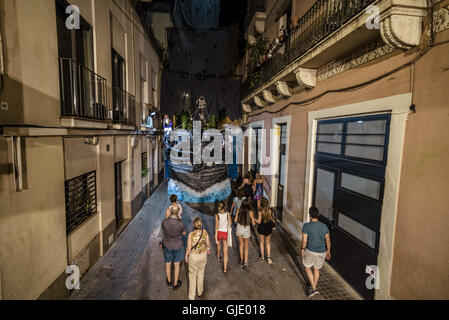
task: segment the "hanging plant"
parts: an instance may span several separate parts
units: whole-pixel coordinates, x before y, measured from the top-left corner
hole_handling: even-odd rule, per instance
[[[249,72],[248,77],[248,82],[251,87],[260,85],[261,74],[260,65],[265,62],[264,57],[268,52],[268,39],[260,37],[262,38],[258,38],[254,44],[249,46],[249,55],[248,68]]]

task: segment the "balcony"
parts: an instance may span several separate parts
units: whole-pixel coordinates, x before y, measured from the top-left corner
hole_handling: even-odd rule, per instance
[[[282,97],[291,95],[289,87],[299,85],[308,88],[314,87],[316,83],[316,70],[322,66],[351,52],[355,49],[368,44],[381,37],[384,43],[395,49],[410,49],[418,44],[421,33],[422,18],[425,14],[426,0],[318,0],[304,15],[289,27],[284,53],[273,53],[271,58],[249,71],[249,73],[257,73],[251,82],[247,80],[243,85],[242,94],[244,104],[248,104],[254,101],[257,106],[263,107],[265,102],[272,103],[271,99],[264,101],[256,95],[271,97],[271,91],[276,90]],[[371,5],[375,5],[379,10],[380,27],[369,29],[366,24],[372,20],[372,13],[365,10]]]
[[[104,121],[108,120],[107,103],[107,87],[106,80],[92,71],[73,60],[68,58],[59,58],[60,87],[61,113],[62,118],[80,118],[84,120],[89,120]],[[66,126],[69,123],[63,121]]]
[[[135,97],[126,91],[119,87],[113,87],[113,124],[124,125],[124,126],[117,126],[117,128],[127,128],[126,126],[133,126],[128,129],[134,129],[136,124],[135,107],[136,109],[135,101]]]
[[[267,16],[266,13],[266,0],[250,0],[249,5],[245,19],[244,29],[247,35],[247,39],[250,44],[254,43],[256,38],[255,31],[259,34],[264,33],[265,29],[265,24]]]
[[[253,19],[256,15],[256,13],[264,13],[265,15],[266,9],[266,0],[256,0],[252,1],[250,0],[248,9],[247,14],[245,19],[245,23],[244,27],[246,31],[247,30]]]

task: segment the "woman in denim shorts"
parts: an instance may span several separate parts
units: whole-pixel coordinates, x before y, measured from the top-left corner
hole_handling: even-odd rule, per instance
[[[251,235],[250,221],[254,227],[255,224],[254,215],[251,209],[250,203],[248,199],[244,199],[242,203],[241,207],[237,210],[235,220],[237,224],[236,233],[239,243],[240,262],[245,270],[248,269],[248,257],[249,239]]]

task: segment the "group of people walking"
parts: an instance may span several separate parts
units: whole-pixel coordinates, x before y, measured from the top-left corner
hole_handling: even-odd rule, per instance
[[[224,201],[218,202],[218,211],[215,215],[214,241],[217,247],[217,259],[223,262],[223,272],[227,275],[229,258],[228,247],[232,245],[232,235],[234,223],[236,224],[235,233],[238,240],[240,263],[244,269],[248,271],[249,240],[251,236],[251,226],[258,224],[257,231],[259,239],[260,260],[272,264],[273,260],[271,256],[271,236],[275,227],[274,213],[267,198],[263,197],[263,180],[258,174],[253,182],[248,174],[234,197],[230,211],[226,211],[226,205]],[[193,231],[188,234],[185,252],[183,237],[187,234],[185,226],[182,220],[182,206],[178,204],[176,194],[170,197],[171,204],[166,211],[166,217],[162,222],[163,240],[160,244],[164,254],[167,286],[172,286],[174,292],[183,284],[179,278],[180,264],[184,259],[189,267],[189,299],[194,301],[196,294],[201,297],[204,291],[204,272],[207,261],[207,257],[211,251],[211,241],[209,233],[203,226],[202,218],[198,217],[193,220]],[[314,207],[310,209],[311,222],[304,224],[303,231],[302,249],[301,253],[309,282],[310,282],[308,296],[312,296],[318,293],[316,286],[319,278],[319,273],[325,258],[330,259],[330,244],[329,231],[324,223],[318,222],[319,210]],[[174,272],[172,276],[172,264]]]
[[[240,263],[244,269],[248,271],[249,240],[251,236],[251,226],[258,224],[258,229],[260,249],[260,260],[272,264],[270,241],[272,233],[275,227],[273,210],[269,206],[269,200],[263,197],[263,191],[255,183],[250,192],[244,183],[237,191],[232,203],[230,211],[226,211],[226,204],[223,200],[218,203],[218,211],[215,215],[214,241],[217,247],[216,255],[218,260],[223,262],[223,273],[227,274],[229,258],[228,247],[232,245],[233,229],[238,240]],[[182,220],[182,206],[178,204],[176,195],[171,195],[170,199],[171,203],[165,213],[165,218],[162,223],[163,239],[159,244],[163,251],[165,260],[166,282],[175,291],[182,286],[182,282],[179,278],[180,264],[183,259],[189,266],[189,299],[194,300],[197,293],[199,297],[203,294],[204,271],[207,261],[207,257],[211,251],[211,241],[209,233],[204,228],[200,217],[195,218],[193,222],[193,231],[188,234],[187,243],[184,255],[184,244],[183,237],[188,233]],[[259,195],[254,198],[254,194]]]

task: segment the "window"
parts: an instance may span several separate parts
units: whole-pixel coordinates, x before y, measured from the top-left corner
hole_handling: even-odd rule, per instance
[[[385,155],[388,145],[390,115],[379,115],[377,116],[371,116],[355,118],[321,121],[318,124],[316,140],[316,147],[317,153],[327,154],[343,158],[360,159],[368,162],[383,163],[387,160]]]
[[[373,249],[377,248],[376,247],[376,232],[370,229],[354,220],[340,212],[338,214],[338,226],[353,236]]]
[[[121,123],[131,125],[135,125],[136,119],[136,114],[135,97],[126,91],[126,63],[124,59],[113,49],[111,49],[112,53],[112,80],[113,102],[113,121],[116,123]]]
[[[69,30],[66,26],[66,20],[69,16],[65,12],[68,5],[70,4],[62,0],[56,0],[56,7],[57,28],[58,44],[58,52],[59,58],[68,58],[73,60],[85,67],[93,70],[93,32],[92,28],[86,20],[80,17],[80,29]]]
[[[102,120],[107,119],[107,92],[106,80],[93,71],[94,64],[93,57],[93,31],[91,26],[80,16],[80,29],[75,29],[71,30],[66,27],[66,21],[69,15],[64,12],[69,4],[62,0],[56,0],[56,7],[57,37],[59,61],[60,85],[61,113],[64,116],[70,116]]]
[[[65,182],[66,217],[66,230],[68,234],[74,230],[86,220],[97,212],[96,187],[96,172],[94,171],[66,181]]]
[[[148,175],[149,169],[147,164],[148,162],[148,157],[147,152],[143,152],[141,156],[141,163],[142,177],[146,177]]]
[[[115,87],[125,90],[126,82],[126,66],[125,61],[113,48],[112,50],[112,86]]]

